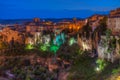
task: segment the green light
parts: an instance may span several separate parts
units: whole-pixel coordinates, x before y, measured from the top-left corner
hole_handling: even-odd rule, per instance
[[[59,48],[59,46],[55,45],[51,45],[50,50],[50,51],[55,53],[56,55],[56,53]]]
[[[30,50],[35,48],[34,47],[32,44],[27,44],[25,48],[26,49]]]
[[[47,46],[46,45],[42,45],[41,47],[40,45],[40,49],[43,51],[47,51]]]
[[[48,44],[41,44],[40,46],[40,50],[45,51],[47,51],[50,45]]]
[[[105,60],[99,59],[97,59],[96,64],[97,62],[97,66],[96,70],[98,71],[99,69],[99,71],[104,70],[104,69],[106,65],[106,64]]]
[[[70,38],[69,43],[70,46],[74,44],[75,43],[75,39],[74,38]]]

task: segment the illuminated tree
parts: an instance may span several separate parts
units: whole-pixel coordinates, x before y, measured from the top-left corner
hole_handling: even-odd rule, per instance
[[[76,42],[74,38],[70,38],[69,43],[70,46],[74,44]]]
[[[53,44],[53,45],[50,46],[50,51],[54,53],[55,55],[57,51],[58,51],[59,47],[59,46]]]
[[[104,70],[105,66],[107,65],[105,61],[106,60],[98,59],[97,58],[96,64],[97,62],[97,66],[96,70],[99,71]]]
[[[30,50],[34,49],[34,46],[31,44],[27,44],[25,48],[26,50]]]
[[[48,51],[49,50],[49,46],[51,45],[47,44],[42,44],[40,45],[39,46],[40,50],[43,51]]]

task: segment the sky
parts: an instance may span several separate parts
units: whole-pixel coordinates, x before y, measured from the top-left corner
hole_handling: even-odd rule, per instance
[[[14,19],[31,18],[35,17],[46,18],[65,18],[78,17],[82,18],[87,17],[93,14],[108,14],[110,10],[120,7],[120,0],[0,0],[0,19]]]

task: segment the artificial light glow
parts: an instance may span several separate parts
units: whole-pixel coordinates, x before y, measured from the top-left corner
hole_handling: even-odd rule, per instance
[[[50,47],[50,51],[55,53],[56,55],[56,53],[59,48],[59,46],[55,45],[51,45]]]
[[[116,79],[116,80],[120,80],[120,76],[119,75]]]
[[[83,42],[82,44],[83,46],[83,50],[89,50],[90,48],[88,45]]]
[[[48,44],[44,44],[40,46],[40,50],[45,51],[47,51],[50,45]]]
[[[44,45],[39,48],[43,51],[47,51],[47,46]]]
[[[70,46],[74,44],[76,42],[74,38],[70,38],[69,43]]]
[[[99,66],[98,68],[97,66],[95,70],[99,72],[100,70]]]
[[[97,66],[98,68],[96,69],[101,71],[104,70],[105,66],[106,66],[106,62],[105,61],[101,59],[97,59],[96,64],[97,62]]]
[[[65,41],[65,34],[63,33],[56,35],[54,41],[53,40],[54,43],[53,44],[58,46],[62,45]]]
[[[25,48],[25,49],[29,50],[34,49],[34,46],[31,44],[27,44]]]

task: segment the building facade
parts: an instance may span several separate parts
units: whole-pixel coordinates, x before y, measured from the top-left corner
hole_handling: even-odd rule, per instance
[[[107,27],[113,31],[111,32],[115,35],[120,35],[120,8],[119,8],[115,10],[112,10],[109,15],[107,23]]]

